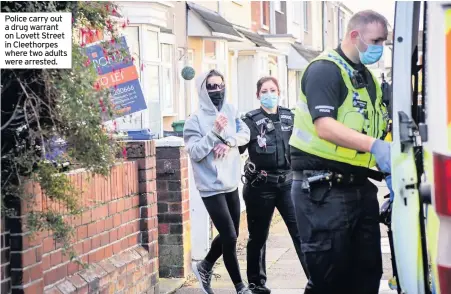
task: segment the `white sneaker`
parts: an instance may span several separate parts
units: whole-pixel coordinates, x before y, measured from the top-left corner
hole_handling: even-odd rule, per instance
[[[241,290],[236,293],[238,294],[253,294],[253,292],[247,287],[246,287]]]

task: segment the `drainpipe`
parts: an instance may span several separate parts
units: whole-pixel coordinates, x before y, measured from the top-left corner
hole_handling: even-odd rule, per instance
[[[239,110],[239,105],[238,98],[239,100],[238,94],[239,96],[238,83],[238,51],[236,48],[234,51],[233,49],[232,66],[232,71],[231,71],[233,75],[232,81],[233,85],[233,103],[237,110],[238,108]]]
[[[189,4],[185,3],[185,37],[184,58],[184,66],[188,66],[188,61],[189,63],[188,56],[188,51],[189,47],[188,42],[188,16],[189,12],[188,5]],[[189,117],[190,113],[194,112],[193,111],[192,106],[193,97],[191,97],[191,93],[189,93],[190,99],[189,112],[188,109],[188,104],[186,100],[185,103],[185,119]],[[190,91],[191,90],[189,82],[190,81],[184,80],[184,85],[185,97],[189,96],[188,95],[188,91]]]

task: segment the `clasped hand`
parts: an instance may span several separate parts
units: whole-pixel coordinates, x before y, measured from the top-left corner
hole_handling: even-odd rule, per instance
[[[219,159],[220,158],[224,158],[228,152],[230,148],[226,145],[222,143],[220,143],[216,145],[213,150],[215,155],[215,158]]]
[[[228,120],[226,116],[224,114],[220,113],[217,117],[214,123],[214,131],[218,132],[218,133],[222,132],[227,125],[228,124]]]

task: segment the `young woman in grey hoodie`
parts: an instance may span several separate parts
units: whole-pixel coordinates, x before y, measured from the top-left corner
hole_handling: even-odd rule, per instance
[[[238,294],[249,294],[253,293],[244,284],[242,280],[236,253],[236,246],[238,234],[240,217],[240,203],[238,191],[238,187],[241,176],[240,166],[240,155],[238,147],[249,143],[250,131],[246,124],[240,119],[238,113],[232,105],[225,103],[224,98],[226,92],[223,75],[214,69],[198,77],[196,82],[199,98],[200,108],[187,119],[184,126],[184,140],[192,164],[196,186],[199,191],[206,208],[213,222],[219,233],[212,242],[210,250],[204,260],[193,264],[193,270],[204,292],[208,294],[214,293],[211,288],[212,267],[222,254],[225,265]]]

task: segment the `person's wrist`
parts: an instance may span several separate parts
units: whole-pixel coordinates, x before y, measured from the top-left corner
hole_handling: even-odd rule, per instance
[[[376,143],[378,140],[378,139],[371,137],[368,136],[368,139],[367,152],[372,153],[373,153],[373,147]]]
[[[221,131],[215,126],[213,126],[212,131],[215,135],[220,135]]]
[[[236,140],[233,138],[227,138],[226,140],[228,147],[236,147]]]

